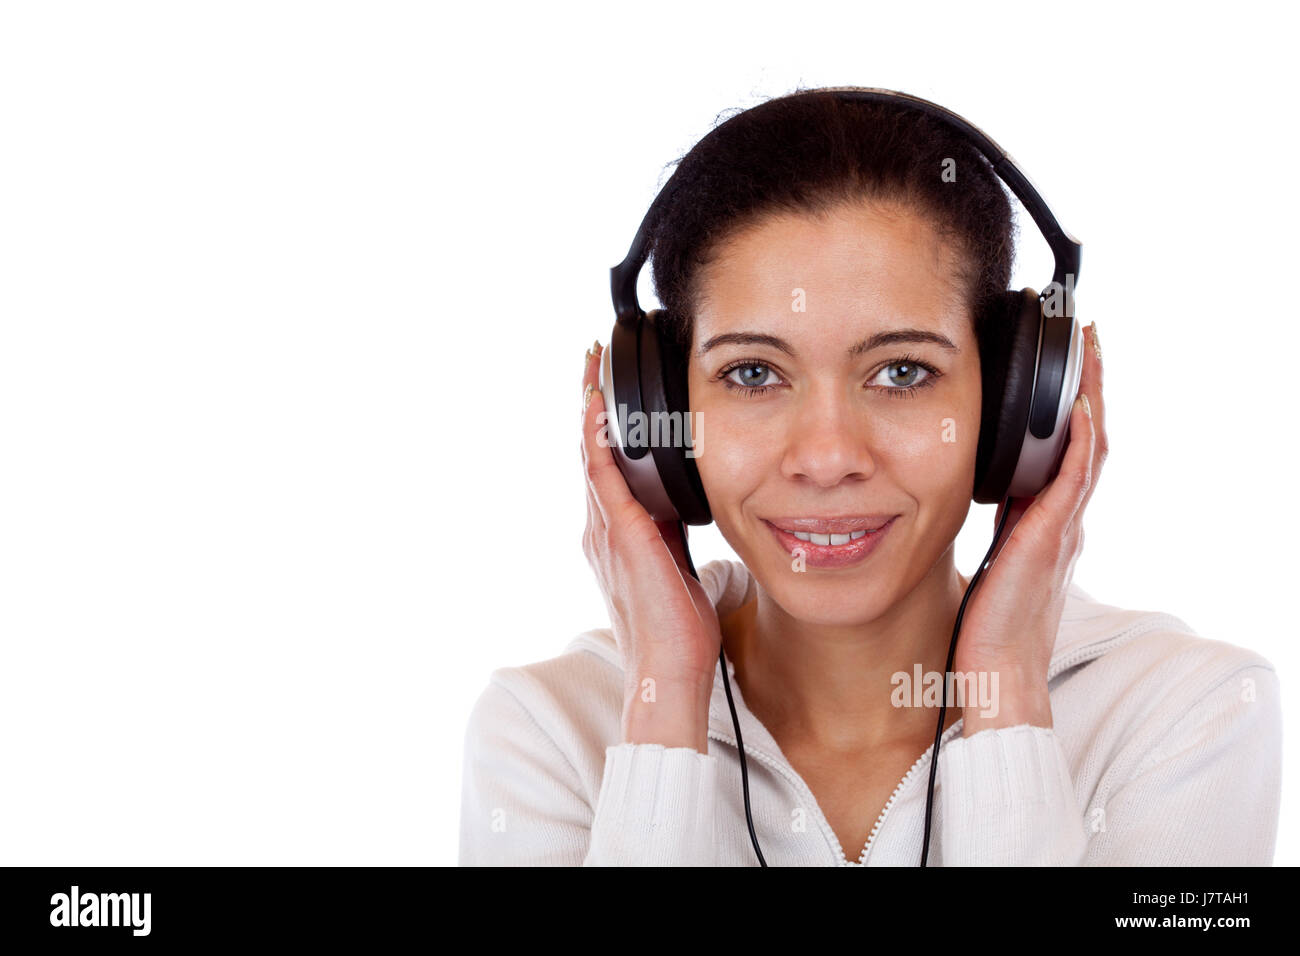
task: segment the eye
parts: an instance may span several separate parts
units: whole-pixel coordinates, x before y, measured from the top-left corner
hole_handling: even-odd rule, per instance
[[[728,366],[719,373],[718,377],[728,388],[739,392],[748,397],[766,393],[783,382],[774,370],[766,364],[750,360],[745,360]]]
[[[885,365],[876,376],[876,380],[884,380],[877,387],[892,397],[914,397],[919,390],[933,385],[939,374],[936,368],[911,356],[905,356],[894,360]]]

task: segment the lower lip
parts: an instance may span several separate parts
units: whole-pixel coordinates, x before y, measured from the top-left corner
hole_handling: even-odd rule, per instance
[[[895,522],[896,516],[879,529],[844,545],[821,545],[803,540],[766,522],[780,545],[793,557],[798,557],[795,549],[801,550],[806,566],[818,568],[839,568],[857,564],[865,560],[880,544]]]

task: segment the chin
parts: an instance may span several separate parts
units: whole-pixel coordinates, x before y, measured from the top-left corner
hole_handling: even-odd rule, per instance
[[[809,624],[830,627],[850,627],[874,620],[882,615],[890,603],[888,596],[888,581],[874,581],[866,582],[845,577],[832,581],[826,580],[802,582],[790,581],[776,582],[776,587],[767,591],[792,617]]]
[[[752,553],[741,558],[764,591],[791,617],[810,624],[832,627],[854,626],[879,618],[891,604],[897,569],[881,569],[869,562],[861,566],[833,570],[811,569],[796,572],[778,557],[755,560]]]

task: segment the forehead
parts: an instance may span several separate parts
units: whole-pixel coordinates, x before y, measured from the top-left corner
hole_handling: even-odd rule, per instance
[[[739,231],[718,246],[711,262],[700,272],[694,338],[697,343],[719,333],[750,326],[760,317],[792,334],[846,335],[896,322],[943,332],[956,342],[971,324],[957,246],[940,235],[928,220],[900,205],[865,202],[838,205],[822,214],[782,214],[771,216]]]

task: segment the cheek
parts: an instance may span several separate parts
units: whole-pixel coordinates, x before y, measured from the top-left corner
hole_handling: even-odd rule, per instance
[[[765,475],[780,467],[774,443],[761,441],[753,422],[744,417],[717,413],[706,407],[699,410],[698,419],[702,426],[703,439],[696,462],[704,488],[715,511],[725,509],[728,503],[744,497],[762,482]]]
[[[892,474],[900,483],[920,494],[927,490],[948,493],[954,485],[973,481],[979,426],[978,401],[974,404],[932,405],[910,415],[883,416],[874,423],[870,446],[877,465]]]

